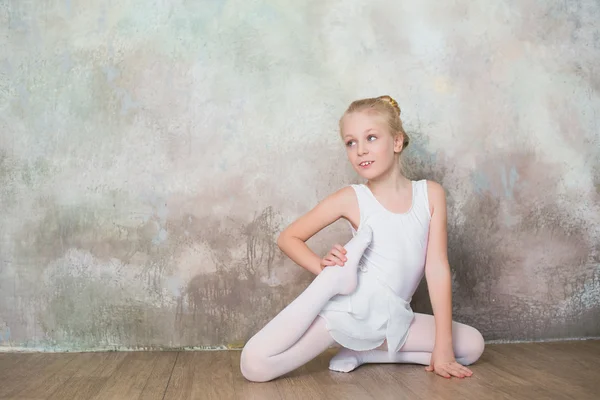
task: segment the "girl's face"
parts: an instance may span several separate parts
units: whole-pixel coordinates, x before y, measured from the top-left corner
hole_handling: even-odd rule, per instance
[[[397,156],[402,148],[402,139],[401,135],[392,135],[383,116],[375,114],[368,114],[365,112],[354,112],[344,116],[342,120],[342,138],[346,147],[348,158],[356,172],[362,177],[368,179],[372,179],[377,177],[388,171],[397,164]]]

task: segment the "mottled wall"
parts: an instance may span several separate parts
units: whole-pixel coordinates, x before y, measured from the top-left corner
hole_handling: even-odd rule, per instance
[[[453,271],[455,319],[477,326],[488,340],[524,340],[600,336],[600,16],[598,1],[336,1],[202,1],[0,0],[0,348],[65,350],[238,346],[305,287],[312,276],[282,256],[274,241],[283,227],[332,191],[356,181],[336,132],[337,119],[352,99],[389,93],[398,99],[412,140],[405,159],[413,179],[427,177],[442,182],[448,193],[450,259]],[[333,242],[348,240],[347,224],[339,222],[309,241],[316,251],[323,253]],[[412,300],[416,311],[430,311],[424,285]]]

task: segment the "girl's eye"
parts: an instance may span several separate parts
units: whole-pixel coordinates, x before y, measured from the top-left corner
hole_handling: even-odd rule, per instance
[[[369,140],[367,141],[371,141],[377,138],[373,135],[369,135],[367,139]]]
[[[351,141],[346,142],[346,146],[349,147],[353,145],[354,144],[354,140],[349,140]]]

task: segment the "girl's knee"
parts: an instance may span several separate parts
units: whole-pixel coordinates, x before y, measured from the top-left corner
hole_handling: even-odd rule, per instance
[[[267,359],[268,358],[258,352],[250,346],[246,345],[242,350],[240,358],[240,371],[247,380],[254,382],[265,382],[272,379],[267,373],[268,372]]]
[[[458,358],[459,362],[464,365],[469,365],[475,363],[480,358],[484,351],[485,343],[483,336],[477,329],[469,326],[465,330],[465,334],[462,338],[460,346],[461,351]]]

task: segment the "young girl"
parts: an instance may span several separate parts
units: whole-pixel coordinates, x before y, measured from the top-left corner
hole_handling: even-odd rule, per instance
[[[475,328],[452,321],[451,278],[447,255],[447,221],[445,191],[438,183],[426,180],[414,181],[407,179],[402,173],[399,162],[400,155],[410,142],[403,128],[397,103],[389,96],[354,101],[340,119],[340,132],[346,147],[348,159],[358,174],[367,180],[366,184],[347,186],[329,196],[283,231],[278,238],[279,248],[298,264],[317,275],[307,289],[248,341],[241,354],[241,372],[247,380],[259,382],[269,381],[303,365],[337,342],[343,348],[331,359],[329,369],[348,373],[364,363],[413,363],[425,365],[425,370],[447,378],[472,376],[472,371],[464,366],[475,362],[483,352],[484,342],[482,335]],[[354,236],[344,247],[336,244],[322,260],[304,244],[312,235],[341,218],[347,219]],[[410,301],[424,274],[427,282],[434,316],[416,313],[411,310]]]

